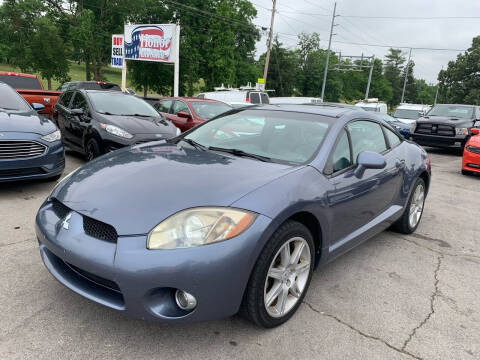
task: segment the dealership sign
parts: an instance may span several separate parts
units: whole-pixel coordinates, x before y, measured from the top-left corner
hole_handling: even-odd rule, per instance
[[[151,24],[149,25],[125,25],[125,59],[132,60],[137,60],[161,62],[175,63],[177,59],[175,50],[176,42],[175,30],[176,25],[170,24]]]
[[[112,35],[112,46],[111,61],[111,65],[112,67],[121,68],[123,67],[124,57],[124,36],[122,35],[116,34],[118,35]]]

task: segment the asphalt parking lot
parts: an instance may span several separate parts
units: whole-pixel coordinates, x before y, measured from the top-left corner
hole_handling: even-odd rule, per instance
[[[461,176],[461,157],[455,152],[431,149],[433,178],[422,221],[416,233],[408,236],[385,232],[328,265],[317,270],[303,305],[292,319],[282,326],[271,330],[260,329],[236,316],[220,321],[181,325],[168,325],[131,320],[120,313],[87,300],[60,285],[45,269],[39,255],[33,224],[36,211],[55,184],[51,182],[31,182],[0,185],[0,359],[270,359],[480,359],[480,233],[478,229],[480,209],[480,177]],[[66,174],[84,162],[80,157],[68,153]]]

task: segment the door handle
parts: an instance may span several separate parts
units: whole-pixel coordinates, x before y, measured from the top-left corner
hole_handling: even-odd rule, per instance
[[[403,169],[405,166],[405,160],[397,160],[396,165],[397,168],[399,169]]]

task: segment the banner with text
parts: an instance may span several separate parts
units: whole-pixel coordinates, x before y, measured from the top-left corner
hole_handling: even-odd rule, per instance
[[[115,34],[117,35],[112,35],[112,45],[111,62],[111,66],[117,68],[121,68],[123,67],[124,57],[124,36],[119,34]]]
[[[175,46],[177,46],[176,42],[175,31],[176,25],[170,24],[151,24],[147,25],[125,25],[124,33],[125,39],[125,45],[124,49],[125,53],[125,59],[132,60],[136,60],[162,62],[174,63],[177,61],[176,56]]]

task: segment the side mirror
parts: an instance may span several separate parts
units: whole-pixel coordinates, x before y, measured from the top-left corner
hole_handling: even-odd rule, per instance
[[[82,115],[84,114],[84,110],[80,108],[76,108],[78,109],[71,109],[71,111],[70,111],[72,115]]]
[[[31,105],[34,110],[38,112],[40,112],[45,110],[45,106],[43,104],[37,103],[32,103]]]
[[[191,114],[190,113],[181,111],[176,114],[176,116],[187,119],[187,120],[191,120],[192,118]]]
[[[478,128],[471,128],[470,130],[470,134],[473,135],[479,135],[480,131],[480,129]]]
[[[381,169],[385,168],[386,164],[386,160],[385,160],[384,156],[378,153],[369,151],[364,151],[359,154],[357,158],[357,167],[354,172],[354,175],[358,178],[362,178],[364,173],[366,169]]]

